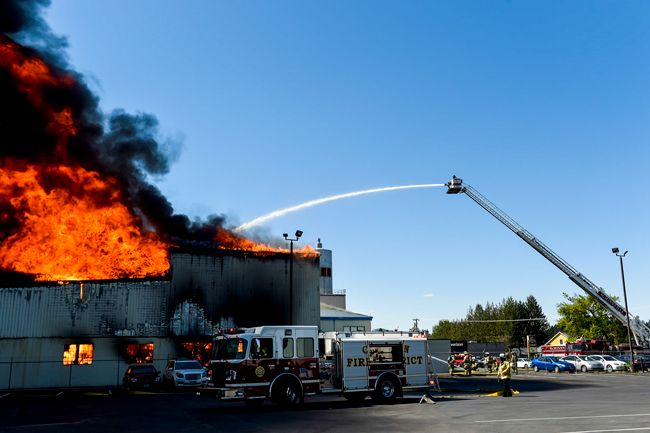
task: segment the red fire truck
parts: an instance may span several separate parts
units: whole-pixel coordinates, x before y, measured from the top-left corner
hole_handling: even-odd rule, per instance
[[[545,345],[541,346],[542,355],[553,355],[557,356],[574,355],[584,355],[608,353],[613,351],[617,351],[617,349],[604,340],[593,339],[589,340],[585,339],[579,339],[573,343],[567,343],[564,345]]]
[[[430,364],[427,341],[417,334],[405,332],[353,333],[337,333],[333,332],[318,334],[316,326],[264,326],[242,330],[233,334],[224,333],[215,337],[212,358],[210,362],[211,378],[209,385],[201,393],[215,394],[219,399],[244,400],[250,404],[260,404],[267,398],[278,404],[293,405],[302,404],[304,397],[321,393],[334,393],[352,400],[360,400],[369,395],[380,401],[391,401],[407,390],[427,390],[435,385],[434,374]]]

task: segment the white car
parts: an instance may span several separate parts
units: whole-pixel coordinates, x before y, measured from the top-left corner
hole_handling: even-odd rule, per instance
[[[604,371],[605,368],[603,363],[599,361],[591,360],[587,359],[587,356],[583,355],[569,355],[559,359],[574,365],[576,367],[576,371],[580,371],[584,372],[591,371],[598,371],[596,370]]]
[[[162,380],[163,386],[177,387],[188,386],[195,387],[207,385],[208,379],[207,371],[201,365],[197,360],[170,360],[167,364],[163,372]]]
[[[591,355],[587,356],[587,360],[592,360],[600,362],[605,366],[605,371],[609,372],[616,371],[624,371],[628,369],[628,364],[610,355]]]
[[[523,358],[517,358],[516,364],[517,368],[531,368],[532,366],[531,362],[529,359]]]

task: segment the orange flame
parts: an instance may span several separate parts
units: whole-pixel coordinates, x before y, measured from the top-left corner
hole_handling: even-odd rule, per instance
[[[249,239],[238,236],[232,232],[225,229],[219,229],[217,233],[216,240],[222,249],[236,250],[241,251],[250,251],[260,255],[282,253],[288,253],[291,251],[287,248],[275,247],[269,244],[262,243],[258,243]],[[294,254],[307,258],[313,258],[319,256],[318,252],[308,245],[300,248],[294,248]]]
[[[37,280],[98,279],[153,276],[164,274],[169,267],[167,246],[155,233],[143,233],[141,221],[124,205],[115,179],[104,179],[97,173],[70,162],[66,148],[69,138],[77,133],[73,110],[67,105],[54,106],[43,96],[54,88],[64,89],[76,85],[73,76],[57,73],[41,59],[4,36],[0,36],[0,67],[14,77],[18,89],[46,120],[45,131],[56,138],[56,148],[49,158],[57,163],[22,163],[18,161],[0,161],[0,201],[3,205],[0,221],[16,220],[10,226],[17,226],[16,232],[2,233],[3,238],[0,247],[0,268],[37,275]]]
[[[0,160],[0,224],[16,228],[6,233],[0,232],[0,268],[35,275],[36,280],[79,280],[152,277],[164,275],[169,269],[168,245],[158,234],[143,230],[143,221],[126,205],[117,180],[87,169],[72,161],[67,151],[68,140],[78,133],[74,109],[65,105],[55,106],[43,96],[53,89],[65,89],[76,85],[74,77],[54,70],[30,51],[0,34],[0,68],[12,75],[17,84],[17,90],[24,94],[26,99],[45,119],[45,132],[56,138],[56,148],[48,157],[50,161],[24,162],[17,160]],[[257,254],[289,252],[287,248],[278,248],[239,237],[224,229],[220,229],[215,240],[224,249],[251,251]],[[314,257],[319,254],[308,246],[294,251],[299,255]]]
[[[36,274],[38,280],[103,279],[163,275],[169,267],[166,245],[154,233],[143,233],[137,220],[120,201],[119,191],[111,182],[100,179],[97,173],[65,166],[49,167],[31,165],[22,170],[0,167],[0,202],[10,203],[18,216],[22,218],[19,231],[7,237],[0,246],[0,267],[26,273]],[[57,177],[75,186],[76,190],[57,188],[46,190],[40,182],[44,175]]]

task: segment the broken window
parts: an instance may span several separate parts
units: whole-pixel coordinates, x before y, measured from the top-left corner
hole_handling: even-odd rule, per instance
[[[88,365],[92,364],[93,360],[93,356],[94,350],[93,344],[67,344],[64,346],[63,361],[63,365]]]
[[[153,361],[154,353],[154,343],[137,344],[139,343],[130,343],[126,345],[126,350],[127,362],[131,364],[151,363]]]
[[[208,365],[210,360],[210,353],[212,352],[213,342],[197,341],[192,342],[185,342],[181,343],[180,355],[184,357],[198,360],[202,365]]]

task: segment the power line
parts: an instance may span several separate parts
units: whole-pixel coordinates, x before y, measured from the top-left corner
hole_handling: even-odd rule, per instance
[[[519,319],[505,319],[483,320],[463,320],[456,323],[483,323],[506,322],[513,322],[536,321],[546,321],[547,319],[542,317],[542,318]]]

